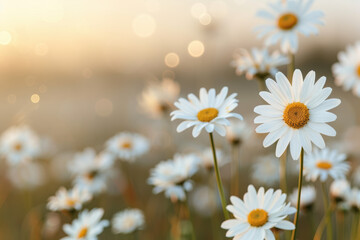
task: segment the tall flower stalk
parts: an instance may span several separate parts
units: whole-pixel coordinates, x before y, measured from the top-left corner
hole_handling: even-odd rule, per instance
[[[333,238],[332,232],[331,215],[331,211],[330,206],[328,201],[329,197],[326,191],[326,186],[325,182],[322,182],[321,186],[322,190],[323,198],[324,212],[326,221],[327,235],[327,240],[332,240]]]
[[[296,239],[297,229],[299,216],[300,210],[300,203],[302,186],[303,174],[303,165],[304,159],[303,161],[304,155],[304,151],[305,150],[301,149],[300,160],[299,176],[298,183],[298,188],[297,205],[297,209],[294,220],[295,229],[293,230],[291,239],[294,240]]]

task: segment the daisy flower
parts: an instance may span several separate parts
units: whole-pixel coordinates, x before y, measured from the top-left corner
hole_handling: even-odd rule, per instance
[[[150,83],[147,87],[142,93],[140,100],[139,98],[139,103],[142,109],[154,118],[158,118],[163,116],[169,112],[173,107],[173,102],[178,98],[180,90],[179,84],[173,80],[169,78],[165,78],[160,82],[154,82]]]
[[[200,166],[208,170],[213,170],[214,166],[213,155],[212,149],[211,148],[207,148],[200,153],[198,155],[201,161],[200,162]],[[229,163],[229,159],[226,157],[222,150],[221,150],[217,148],[216,150],[217,162],[219,167],[220,167],[228,163]]]
[[[227,229],[226,237],[232,237],[237,240],[265,240],[275,239],[271,229],[275,228],[287,230],[292,230],[295,228],[294,224],[284,219],[290,214],[295,213],[295,208],[291,207],[289,202],[287,205],[285,202],[286,198],[286,194],[282,194],[281,189],[274,192],[273,188],[266,191],[261,187],[257,193],[253,185],[248,186],[248,191],[244,196],[244,200],[242,200],[237,197],[233,196],[230,198],[232,205],[228,205],[227,209],[234,215],[235,219],[226,220],[221,225],[222,229]]]
[[[266,85],[270,92],[262,91],[259,95],[270,105],[262,105],[255,107],[254,111],[261,115],[255,118],[254,122],[261,125],[256,128],[256,133],[269,133],[265,138],[263,143],[264,147],[268,147],[278,140],[276,148],[276,156],[279,158],[290,144],[290,152],[293,159],[299,159],[302,147],[309,154],[312,150],[312,146],[311,142],[320,148],[325,148],[325,143],[321,135],[336,136],[336,131],[326,123],[336,121],[336,115],[327,111],[339,105],[341,101],[338,99],[327,99],[333,90],[329,87],[323,88],[326,81],[326,77],[321,77],[315,84],[315,72],[311,71],[307,74],[304,80],[301,71],[297,69],[294,72],[292,86],[285,75],[280,72],[275,75],[276,81],[269,79],[266,80]]]
[[[314,187],[312,186],[303,186],[301,190],[300,204],[300,208],[306,210],[310,210],[313,206],[315,202],[316,198],[316,191]],[[297,206],[298,190],[299,189],[294,189],[293,193],[289,196],[289,199],[291,203],[293,206]]]
[[[116,135],[110,139],[106,143],[106,147],[107,151],[113,154],[117,157],[121,159],[126,161],[133,162],[136,158],[141,156],[146,153],[149,149],[149,141],[143,136],[139,134],[133,133],[124,132]]]
[[[100,208],[96,208],[91,210],[92,211],[85,210],[80,213],[77,219],[73,220],[71,224],[65,224],[63,227],[64,232],[68,235],[65,237],[61,238],[61,240],[96,240],[99,238],[96,236],[100,235],[105,227],[109,226],[109,220],[101,220],[104,213],[104,210]]]
[[[305,155],[304,160],[304,175],[307,181],[316,181],[318,177],[322,182],[327,180],[330,175],[334,180],[339,179],[345,178],[345,176],[348,172],[350,168],[349,163],[345,162],[346,156],[345,154],[340,154],[337,150],[333,150],[327,148],[320,150],[316,149],[311,153]]]
[[[344,91],[348,91],[351,89],[356,96],[360,97],[360,41],[351,46],[348,46],[345,52],[340,52],[338,55],[339,62],[334,64],[332,68],[333,73],[335,76],[335,84],[339,86],[343,86]]]
[[[309,11],[314,0],[289,0],[285,1],[279,0],[275,3],[269,3],[269,10],[261,10],[256,14],[260,17],[269,21],[269,24],[260,26],[255,29],[259,33],[257,37],[261,38],[266,36],[265,45],[268,46],[273,45],[279,42],[281,50],[285,53],[291,52],[292,53],[296,53],[298,49],[298,33],[308,36],[319,32],[315,26],[317,24],[322,25],[323,12],[319,11]]]
[[[227,132],[226,135],[227,140],[232,144],[236,145],[241,144],[244,140],[248,140],[252,133],[252,127],[245,121],[235,120],[231,120],[230,122],[231,124],[230,125],[226,127]]]
[[[51,196],[48,203],[47,207],[52,211],[69,210],[75,209],[76,210],[80,210],[85,202],[88,202],[92,197],[90,193],[86,190],[82,190],[77,187],[74,187],[74,188],[67,191],[64,187],[62,187],[56,192],[55,196]]]
[[[333,199],[337,202],[340,202],[345,200],[346,196],[349,192],[351,188],[350,185],[350,183],[345,179],[340,179],[332,182],[330,186],[330,194]]]
[[[191,191],[193,187],[192,181],[189,179],[198,171],[198,167],[200,160],[197,156],[192,154],[186,155],[182,155],[176,154],[173,160],[169,160],[161,162],[153,169],[151,171],[151,175],[147,182],[151,185],[154,185],[153,193],[157,194],[161,192],[165,192],[165,196],[169,198],[174,202],[178,200],[182,201],[186,199],[186,195],[185,192]]]
[[[14,166],[10,166],[7,170],[7,176],[10,181],[16,188],[21,189],[26,189],[31,190],[43,185],[46,181],[46,173],[44,167],[40,164],[36,162],[27,162],[25,163],[21,163]]]
[[[114,233],[117,234],[121,233],[124,234],[128,234],[133,232],[137,230],[141,230],[144,226],[145,223],[144,216],[141,210],[137,209],[127,209],[122,211],[115,214],[112,220],[112,228]]]
[[[289,63],[289,59],[285,56],[276,51],[270,54],[266,48],[260,49],[252,48],[250,52],[244,49],[240,49],[239,53],[234,55],[234,60],[231,64],[236,68],[236,72],[239,76],[245,73],[246,78],[249,80],[256,78],[263,79],[270,76],[270,75],[274,76],[278,71],[278,67]]]
[[[222,136],[225,136],[226,132],[225,126],[231,125],[227,118],[234,117],[242,120],[242,115],[230,112],[238,106],[238,100],[234,98],[238,95],[234,93],[227,97],[228,89],[227,87],[223,87],[219,95],[216,95],[215,89],[210,89],[208,93],[205,88],[200,88],[200,99],[193,94],[188,94],[188,100],[181,98],[174,105],[179,109],[174,111],[169,114],[172,116],[171,120],[180,119],[185,120],[177,126],[177,132],[181,132],[190,127],[194,127],[192,133],[193,137],[198,137],[203,127],[209,133],[215,132],[214,130]]]
[[[39,156],[41,152],[41,146],[39,137],[27,126],[23,125],[24,126],[15,126],[8,129],[3,133],[0,139],[0,153],[7,161],[9,163],[13,165],[23,162],[31,161]]]
[[[105,190],[107,186],[107,182],[108,178],[112,175],[112,169],[114,161],[113,157],[111,154],[104,152],[97,155],[95,151],[91,148],[86,148],[83,152],[76,154],[74,159],[68,165],[69,169],[76,177],[73,184],[81,189],[87,189],[90,193],[94,194],[99,193]]]
[[[258,183],[262,184],[266,184],[267,186],[271,186],[279,182],[279,170],[280,166],[279,159],[275,157],[272,155],[268,155],[266,156],[262,156],[257,159],[256,163],[252,165],[252,170],[251,177]]]
[[[351,208],[358,211],[359,209],[360,211],[360,190],[357,188],[352,188],[346,195],[345,201],[346,199],[346,204]]]

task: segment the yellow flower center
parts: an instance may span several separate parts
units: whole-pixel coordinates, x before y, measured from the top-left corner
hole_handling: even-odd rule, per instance
[[[281,15],[278,20],[278,27],[283,30],[289,30],[291,29],[297,24],[298,20],[297,16],[292,13],[286,13],[282,15]]]
[[[21,151],[23,147],[21,143],[16,143],[13,147],[15,151]]]
[[[66,201],[66,204],[69,206],[74,206],[75,205],[75,201],[72,199],[68,198]]]
[[[357,70],[356,68],[357,72],[356,70],[357,74],[360,79],[360,63],[357,67]]]
[[[321,169],[327,170],[331,168],[332,168],[332,164],[330,162],[326,161],[320,161],[316,163],[316,166]]]
[[[250,212],[248,216],[248,222],[251,226],[256,227],[260,227],[267,223],[268,219],[268,214],[265,210],[261,209],[255,209]]]
[[[130,149],[132,148],[132,143],[129,141],[124,141],[126,142],[122,142],[120,145],[121,148]]]
[[[95,170],[90,172],[89,172],[85,175],[87,179],[92,180],[95,178],[98,173],[99,172]]]
[[[204,122],[209,122],[218,116],[218,110],[215,108],[207,108],[198,112],[197,117],[199,121]]]
[[[83,227],[79,232],[77,238],[79,239],[83,238],[87,235],[87,231],[88,231],[87,227]]]
[[[306,125],[309,120],[309,110],[306,105],[300,102],[296,102],[289,104],[285,109],[283,114],[283,118],[286,124],[291,127],[297,129],[301,128]]]

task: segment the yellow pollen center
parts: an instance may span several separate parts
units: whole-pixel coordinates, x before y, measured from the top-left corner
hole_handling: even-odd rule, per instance
[[[286,13],[282,15],[281,15],[278,20],[278,27],[283,30],[289,30],[291,29],[297,24],[298,20],[297,16],[291,13]]]
[[[360,63],[357,68],[357,74],[360,79]]]
[[[87,179],[92,180],[95,178],[98,173],[95,169],[94,171],[89,172],[85,175]]]
[[[132,148],[132,143],[128,141],[124,141],[126,142],[123,142],[120,144],[121,148],[130,149]]]
[[[77,238],[79,239],[84,238],[87,234],[88,229],[85,227],[83,227],[79,232]]]
[[[286,124],[291,127],[297,129],[301,128],[306,125],[309,120],[309,110],[305,104],[299,102],[295,102],[290,104],[285,108],[283,115],[283,118]]]
[[[330,162],[326,161],[320,161],[316,163],[316,166],[321,169],[327,170],[331,168],[332,168],[332,164]]]
[[[248,222],[251,226],[256,227],[260,227],[267,223],[268,219],[268,214],[265,210],[259,209],[255,209],[250,212],[248,216]]]
[[[207,108],[198,112],[197,117],[199,121],[204,122],[209,122],[218,116],[218,110],[215,108]]]
[[[72,199],[67,199],[66,202],[67,205],[70,206],[74,206],[75,205],[75,201]]]
[[[23,148],[22,145],[23,144],[17,143],[16,143],[13,147],[15,151],[19,151]]]

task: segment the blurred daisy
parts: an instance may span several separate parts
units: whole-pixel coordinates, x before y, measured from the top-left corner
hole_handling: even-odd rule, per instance
[[[154,82],[150,83],[147,87],[142,93],[140,100],[139,98],[139,103],[143,110],[151,116],[155,118],[161,117],[167,114],[173,107],[173,103],[178,97],[180,90],[179,84],[173,80],[169,78],[165,78],[160,82]]]
[[[360,41],[351,46],[351,45],[347,47],[345,52],[340,52],[338,55],[339,62],[334,64],[332,68],[333,72],[335,76],[335,84],[339,86],[343,86],[344,91],[348,91],[351,89],[356,96],[360,97]]]
[[[312,186],[303,186],[301,190],[300,204],[300,208],[306,210],[310,210],[313,206],[315,202],[316,198],[316,191],[314,187]],[[294,189],[293,193],[289,196],[289,199],[291,203],[293,206],[297,206],[298,190],[299,189]]]
[[[85,202],[88,202],[92,197],[90,193],[86,190],[82,190],[77,187],[74,187],[74,188],[67,191],[64,187],[62,187],[56,192],[55,196],[51,196],[49,199],[48,206],[47,204],[48,209],[53,210],[51,211],[70,210],[74,209],[76,210],[80,210]]]
[[[92,210],[91,211],[85,210],[80,213],[77,219],[73,220],[71,224],[66,224],[62,227],[64,231],[68,236],[61,238],[61,240],[98,240],[97,236],[100,235],[105,227],[109,226],[109,220],[101,220],[105,210],[98,208]]]
[[[346,195],[345,201],[346,199],[346,204],[351,208],[358,211],[359,209],[360,211],[360,190],[357,188],[352,188]]]
[[[8,129],[3,133],[0,139],[0,153],[7,161],[9,163],[13,165],[21,162],[25,162],[30,161],[39,156],[41,152],[41,146],[39,137],[27,126],[23,125],[24,126],[15,126]]]
[[[228,89],[227,87],[223,87],[219,95],[216,95],[215,89],[210,89],[208,93],[205,88],[200,88],[200,100],[193,94],[188,94],[188,100],[181,98],[174,104],[179,110],[172,111],[170,115],[172,116],[171,120],[181,119],[186,120],[178,125],[177,132],[181,132],[186,129],[194,126],[192,133],[193,137],[197,137],[203,128],[209,133],[216,131],[222,136],[225,136],[226,132],[225,126],[231,125],[227,118],[231,117],[235,117],[242,120],[243,119],[241,115],[236,113],[231,113],[237,106],[238,100],[234,98],[238,94],[234,93],[227,97]]]
[[[340,179],[332,182],[330,186],[330,195],[336,202],[340,202],[345,200],[346,196],[349,192],[351,188],[350,187],[350,183],[345,179]]]
[[[290,0],[284,1],[280,0],[276,3],[269,3],[269,10],[260,10],[256,15],[269,21],[269,24],[257,27],[255,30],[259,32],[258,37],[261,38],[266,36],[265,45],[268,46],[273,45],[280,42],[281,50],[285,53],[291,52],[292,53],[296,53],[298,49],[298,33],[308,36],[313,34],[317,34],[318,30],[315,26],[316,24],[320,25],[324,24],[321,18],[325,15],[320,11],[309,11],[314,0],[303,1],[305,0]]]
[[[290,214],[295,213],[295,208],[291,207],[289,203],[285,204],[286,194],[282,194],[281,189],[274,192],[273,188],[266,191],[261,187],[257,193],[253,185],[248,186],[248,191],[244,196],[244,201],[234,196],[230,198],[232,205],[228,205],[227,208],[234,216],[236,218],[224,221],[221,226],[223,229],[227,229],[226,237],[235,237],[232,239],[241,240],[264,240],[275,239],[271,229],[275,228],[287,230],[292,230],[295,228],[294,224],[284,219]]]
[[[218,199],[213,197],[216,196],[216,192],[212,189],[209,187],[205,185],[202,186],[197,186],[194,190],[190,196],[190,203],[192,207],[193,207],[195,211],[203,216],[211,216],[216,210],[218,205],[220,208],[220,201],[215,201]]]
[[[94,194],[99,193],[105,190],[107,186],[107,181],[110,176],[111,178],[114,160],[112,155],[104,152],[97,155],[95,151],[91,148],[86,148],[83,152],[76,154],[74,160],[70,162],[68,166],[70,171],[76,176],[74,184],[81,189],[87,189],[90,193]]]
[[[115,214],[112,220],[112,228],[114,233],[117,234],[121,233],[123,234],[127,234],[143,228],[145,223],[144,216],[141,210],[137,209],[127,209],[122,211]]]
[[[208,170],[212,170],[214,167],[213,153],[211,148],[207,148],[200,153],[198,155],[201,161],[200,162],[200,166]],[[218,149],[216,149],[217,162],[219,167],[220,167],[228,163],[229,163],[229,159],[225,156],[222,150]]]
[[[272,186],[277,183],[279,182],[279,170],[280,166],[279,159],[272,155],[268,155],[266,156],[262,156],[258,158],[256,162],[252,166],[252,171],[251,175],[252,179],[256,182],[260,184],[264,184],[268,186]]]
[[[262,124],[256,128],[256,133],[269,133],[265,138],[263,143],[264,147],[268,147],[278,140],[276,148],[276,156],[279,158],[290,144],[290,152],[293,159],[299,159],[302,147],[309,154],[312,150],[312,146],[311,142],[320,148],[325,148],[325,143],[321,135],[336,136],[336,131],[326,123],[336,121],[336,115],[327,111],[339,105],[341,101],[338,99],[327,99],[333,90],[329,87],[323,88],[326,81],[326,77],[321,77],[315,84],[315,72],[311,71],[307,74],[304,80],[300,70],[295,70],[291,86],[285,75],[280,72],[276,73],[276,82],[271,79],[266,79],[266,85],[270,92],[262,91],[259,95],[270,105],[262,105],[255,107],[254,111],[261,115],[255,118],[254,122]]]
[[[235,58],[232,64],[236,68],[236,72],[239,76],[245,73],[245,75],[248,80],[252,80],[253,78],[264,79],[272,75],[273,77],[278,71],[278,67],[289,63],[288,57],[282,55],[276,51],[271,54],[269,54],[268,50],[265,48],[262,49],[252,48],[250,52],[244,49],[240,50],[239,54],[235,54],[234,58]]]
[[[232,144],[236,144],[234,145],[241,144],[244,140],[248,140],[252,133],[252,127],[248,125],[249,124],[245,121],[235,120],[231,120],[230,122],[231,124],[230,125],[226,127],[227,132],[226,134],[227,140]]]
[[[197,156],[192,154],[186,155],[182,155],[176,154],[173,160],[169,160],[161,162],[153,169],[151,170],[151,174],[149,180],[148,178],[148,183],[155,186],[153,190],[154,195],[164,191],[165,192],[165,196],[169,198],[174,202],[178,200],[182,201],[186,199],[186,195],[185,192],[191,191],[193,187],[192,181],[189,179],[198,171],[198,167],[200,160]]]
[[[321,149],[323,150],[316,149],[311,153],[305,155],[304,160],[304,175],[307,181],[316,181],[318,177],[322,182],[327,180],[330,175],[334,180],[339,179],[345,178],[345,176],[348,172],[350,168],[349,163],[345,162],[346,158],[346,154],[341,154],[336,150],[332,150],[327,148]]]
[[[143,136],[139,134],[133,133],[124,132],[116,135],[110,139],[106,143],[106,149],[117,157],[123,160],[127,161],[132,162],[138,157],[139,157],[149,151],[149,141]]]
[[[40,164],[36,162],[28,162],[26,163],[21,163],[15,166],[10,166],[7,170],[7,175],[10,181],[16,188],[21,189],[26,189],[31,190],[43,185],[46,181],[46,176],[44,167]]]

